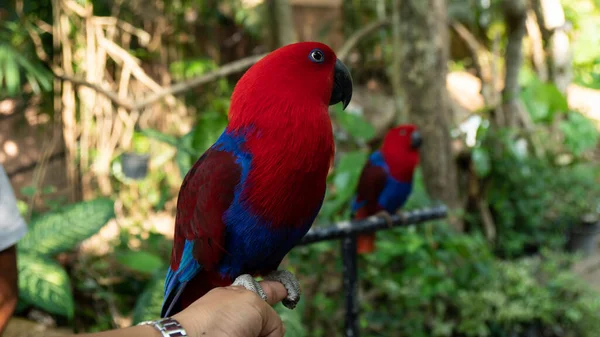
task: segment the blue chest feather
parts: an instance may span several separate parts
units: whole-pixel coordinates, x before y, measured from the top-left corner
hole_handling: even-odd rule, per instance
[[[305,225],[299,227],[289,226],[272,226],[259,215],[253,213],[248,205],[244,204],[240,197],[252,166],[252,155],[242,150],[243,136],[234,136],[225,131],[215,145],[215,149],[233,153],[242,170],[242,175],[239,183],[235,190],[233,202],[224,215],[224,221],[226,225],[226,237],[225,248],[227,253],[223,254],[223,259],[218,266],[218,270],[224,276],[236,277],[243,273],[252,273],[276,268],[287,253],[296,245],[309,229],[320,209],[316,209],[314,214]]]
[[[386,180],[384,188],[379,195],[378,200],[378,204],[388,212],[390,213],[394,213],[401,207],[402,207],[407,200],[412,190],[412,182],[401,182],[392,177],[389,171],[389,167],[385,161],[383,156],[380,151],[375,151],[369,158],[369,162],[373,165],[384,169],[386,173]],[[353,211],[360,209],[367,202],[365,201],[359,203],[354,200],[352,207]]]

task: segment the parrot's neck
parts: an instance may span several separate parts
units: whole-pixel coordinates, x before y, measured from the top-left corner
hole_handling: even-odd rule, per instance
[[[387,166],[390,174],[395,179],[400,182],[407,183],[412,183],[414,172],[419,161],[419,153],[415,151],[393,151],[387,150],[389,151],[382,151],[382,155]]]

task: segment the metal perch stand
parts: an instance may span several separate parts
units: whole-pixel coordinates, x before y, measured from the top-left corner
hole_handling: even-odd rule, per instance
[[[422,223],[427,221],[445,218],[447,215],[447,207],[443,205],[434,207],[419,209],[401,213],[402,214],[392,216],[392,226],[390,227],[384,218],[376,217],[370,217],[362,220],[354,221],[344,221],[328,227],[311,229],[305,236],[299,245],[306,245],[318,242],[338,239],[342,239],[343,279],[346,308],[345,331],[347,337],[359,337],[359,321],[358,317],[359,311],[357,291],[358,287],[357,253],[356,242],[356,236],[359,234],[364,234],[397,227]]]

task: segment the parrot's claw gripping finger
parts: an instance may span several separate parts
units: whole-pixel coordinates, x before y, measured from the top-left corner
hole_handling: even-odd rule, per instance
[[[267,297],[264,291],[260,285],[250,274],[244,274],[237,277],[232,284],[232,286],[241,286],[255,293],[259,296],[266,301]]]
[[[294,309],[299,302],[301,293],[300,289],[300,285],[297,279],[294,274],[286,270],[278,270],[270,273],[263,279],[267,280],[280,282],[286,289],[288,294],[286,298],[282,301],[282,304],[289,309]]]
[[[390,214],[387,211],[383,210],[375,214],[375,216],[378,216],[384,218],[386,221],[389,228],[393,227],[393,221]]]

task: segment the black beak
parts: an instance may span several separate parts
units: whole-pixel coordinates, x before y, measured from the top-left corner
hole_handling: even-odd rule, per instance
[[[331,96],[330,100],[329,105],[334,105],[340,102],[344,103],[343,104],[344,110],[348,105],[352,97],[353,85],[351,76],[349,71],[345,65],[338,59],[336,62],[334,70],[334,85]]]
[[[417,149],[421,146],[422,142],[422,138],[420,133],[417,131],[413,131],[411,135],[411,148],[413,149]]]

